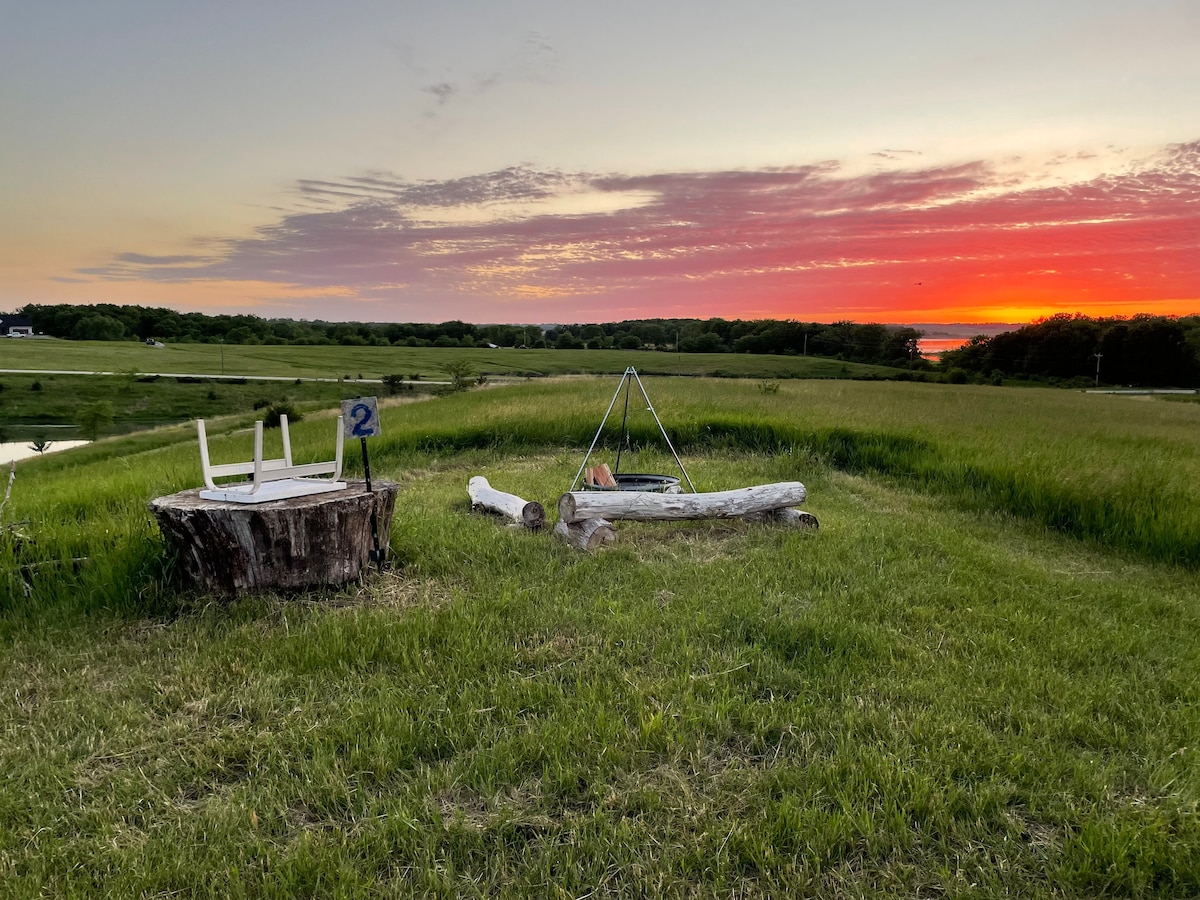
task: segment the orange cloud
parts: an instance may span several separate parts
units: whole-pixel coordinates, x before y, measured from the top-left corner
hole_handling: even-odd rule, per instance
[[[380,175],[300,184],[304,207],[247,236],[206,243],[204,257],[155,257],[129,251],[102,265],[70,273],[92,282],[77,289],[131,298],[166,294],[193,308],[238,307],[271,314],[355,318],[354,301],[369,302],[374,318],[535,321],[601,320],[620,314],[910,321],[1020,321],[1064,310],[1109,315],[1143,311],[1185,313],[1200,310],[1200,142],[1170,146],[1134,165],[1073,184],[1047,185],[1034,174],[1021,180],[986,163],[845,175],[836,164],[759,170],[598,176],[517,168],[442,182],[411,182]]]

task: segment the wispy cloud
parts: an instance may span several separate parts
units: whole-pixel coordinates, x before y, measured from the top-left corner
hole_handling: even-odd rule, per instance
[[[165,266],[198,265],[213,261],[209,258],[191,255],[171,255],[159,256],[134,253],[123,253],[116,258],[120,262],[143,266]]]
[[[427,117],[434,117],[454,99],[464,97],[479,97],[512,82],[543,82],[549,80],[557,67],[557,53],[548,40],[537,32],[528,32],[517,46],[489,66],[477,72],[422,85],[420,90],[433,96],[433,106],[425,112]]]
[[[444,106],[448,101],[458,90],[456,85],[446,82],[440,82],[422,87],[422,91],[433,95],[437,106]]]
[[[634,175],[554,172],[522,166],[445,181],[412,181],[384,172],[298,183],[297,195],[316,207],[292,211],[247,237],[230,237],[193,256],[118,255],[108,266],[78,272],[111,280],[271,282],[299,291],[331,292],[377,303],[376,318],[514,318],[496,304],[548,319],[611,316],[611,310],[642,310],[645,314],[806,315],[889,318],[894,310],[920,311],[1058,301],[1079,308],[1200,298],[1200,145],[1199,141],[1167,147],[1153,156],[1082,182],[1049,186],[981,161],[954,166],[893,169],[849,176],[838,163],[756,170]]]

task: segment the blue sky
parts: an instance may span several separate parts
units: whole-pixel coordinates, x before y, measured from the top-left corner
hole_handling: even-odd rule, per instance
[[[277,315],[384,320],[569,321],[636,314],[935,320],[1028,317],[1044,310],[1187,312],[1198,307],[1196,142],[1200,137],[1200,4],[1178,2],[844,3],[606,4],[601,8],[558,3],[9,3],[0,13],[0,310],[31,302],[124,302]],[[967,235],[961,248],[927,238],[932,231]]]

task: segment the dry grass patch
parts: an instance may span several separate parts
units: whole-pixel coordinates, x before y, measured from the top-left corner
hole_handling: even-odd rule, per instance
[[[449,830],[461,829],[478,835],[500,827],[515,828],[525,831],[550,831],[563,826],[563,816],[551,816],[545,806],[546,799],[540,779],[529,779],[521,783],[498,790],[486,797],[462,785],[453,785],[431,796],[429,806],[437,815],[444,829]]]
[[[326,598],[301,600],[306,606],[339,611],[363,609],[385,609],[399,611],[415,608],[438,610],[450,605],[455,600],[455,592],[451,586],[437,579],[413,579],[396,569],[386,568],[382,571],[372,570],[358,587]]]

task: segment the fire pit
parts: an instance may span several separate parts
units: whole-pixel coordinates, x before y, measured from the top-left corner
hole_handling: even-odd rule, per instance
[[[666,445],[674,458],[689,489],[694,493],[695,489],[657,414],[635,369],[629,366],[625,371],[573,482],[571,490],[580,484],[585,491],[609,491],[672,494],[680,493],[682,489],[680,478],[664,474],[620,473],[621,452],[630,445],[628,425],[630,395],[634,382],[638,386],[647,411],[651,414]],[[614,472],[605,464],[588,469],[587,465],[623,388],[626,392],[621,428],[622,437],[618,446]]]
[[[611,477],[616,482],[614,486],[606,486],[584,482],[583,490],[596,491],[628,491],[662,493],[680,493],[680,478],[672,476],[659,474],[629,473],[615,473]]]

